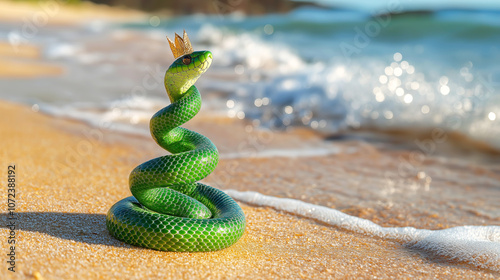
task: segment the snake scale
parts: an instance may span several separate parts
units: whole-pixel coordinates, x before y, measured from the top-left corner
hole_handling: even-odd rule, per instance
[[[244,232],[246,224],[244,213],[238,204],[225,193],[215,188],[196,182],[208,176],[215,168],[219,157],[217,148],[207,137],[179,126],[187,122],[197,114],[201,107],[201,96],[194,83],[210,66],[213,54],[209,51],[193,51],[185,30],[182,38],[175,33],[175,43],[167,38],[176,59],[165,73],[165,85],[171,104],[157,112],[151,119],[150,128],[152,136],[159,145],[172,153],[143,163],[135,168],[130,174],[129,183],[132,196],[117,202],[108,212],[106,219],[107,228],[114,237],[129,244],[152,249],[167,251],[214,251],[228,247],[237,242]]]

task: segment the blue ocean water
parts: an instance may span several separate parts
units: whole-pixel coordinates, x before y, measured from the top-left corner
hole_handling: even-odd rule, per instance
[[[500,150],[500,19],[500,10],[441,10],[413,11],[390,5],[376,10],[352,10],[303,7],[286,14],[272,14],[260,16],[246,16],[241,14],[180,16],[163,19],[154,16],[143,22],[115,25],[91,23],[77,31],[55,28],[42,31],[31,41],[45,47],[45,59],[67,67],[67,74],[62,77],[34,79],[31,84],[20,81],[0,81],[0,97],[30,103],[47,112],[82,119],[94,124],[103,119],[115,122],[117,128],[135,131],[132,126],[146,121],[161,106],[166,105],[165,93],[160,81],[171,60],[165,37],[187,30],[195,49],[210,49],[214,55],[212,67],[197,84],[209,97],[207,103],[210,110],[233,117],[253,120],[254,125],[279,129],[303,126],[331,135],[360,129],[415,131],[428,132],[435,128],[456,132]],[[143,88],[139,95],[135,88],[143,83],[149,72],[159,83]],[[0,36],[8,39],[19,35],[11,26],[2,26]],[[18,96],[8,94],[15,89]]]
[[[214,71],[233,68],[238,78],[232,86],[225,83],[214,83],[206,86],[225,93],[228,99],[228,114],[258,120],[262,125],[272,127],[306,126],[328,133],[336,133],[358,128],[412,130],[429,130],[437,127],[449,131],[456,131],[500,149],[500,121],[500,66],[494,61],[500,61],[500,11],[449,10],[399,13],[398,7],[373,14],[361,11],[308,8],[300,8],[288,14],[250,17],[236,15],[223,17],[191,16],[165,20],[156,28],[168,32],[185,29],[194,31],[196,43],[205,45],[215,53]],[[134,25],[135,28],[152,28],[145,25]]]

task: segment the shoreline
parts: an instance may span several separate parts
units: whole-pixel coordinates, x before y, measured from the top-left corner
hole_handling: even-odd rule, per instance
[[[0,78],[11,78],[15,79],[45,77],[64,75],[67,69],[61,65],[43,60],[41,54],[43,50],[42,46],[38,46],[30,41],[44,28],[48,27],[67,26],[88,25],[93,22],[97,24],[141,21],[148,17],[147,13],[131,9],[101,5],[90,2],[83,2],[77,5],[66,4],[57,1],[41,2],[24,2],[0,1],[0,22],[13,25],[11,32],[7,41],[0,41]]]
[[[90,2],[83,2],[76,5],[62,3],[57,1],[41,2],[24,2],[0,1],[0,21],[14,23],[22,23],[26,31],[33,31],[48,25],[54,26],[61,25],[71,25],[86,24],[90,21],[104,21],[108,23],[141,20],[147,17],[147,13],[141,11],[120,7],[112,7],[102,4],[97,4]]]
[[[218,147],[220,155],[219,165],[211,175],[201,181],[220,189],[233,189],[237,191],[255,191],[278,198],[288,198],[337,209],[344,213],[365,219],[384,227],[411,227],[436,230],[466,225],[500,225],[500,217],[495,216],[495,198],[499,191],[494,185],[500,181],[500,166],[481,160],[477,162],[444,157],[438,154],[427,153],[416,148],[390,148],[382,141],[358,139],[346,139],[339,141],[327,141],[319,134],[306,129],[297,129],[293,131],[264,131],[257,129],[248,130],[248,121],[218,116],[200,114],[183,126],[208,137]],[[151,159],[168,153],[156,144],[150,136],[92,126],[81,120],[50,115],[40,111],[36,113],[53,120],[57,128],[76,137],[84,137],[87,143],[101,142],[106,145],[118,144],[133,147],[141,147],[141,154],[137,156],[136,165]],[[468,195],[471,187],[469,182],[458,183],[452,177],[459,176],[471,180],[480,175],[492,182],[486,183],[484,179],[478,186],[485,191],[486,199],[479,195]],[[476,209],[476,205],[487,206],[488,211]],[[426,207],[417,207],[416,202],[423,204],[431,204]],[[352,181],[351,177],[362,178],[360,182]],[[366,188],[358,188],[357,184],[367,184]],[[372,190],[368,187],[374,184],[380,184]],[[456,184],[453,190],[449,189],[450,184]],[[386,170],[378,175],[376,170]],[[420,170],[416,177],[413,170]],[[441,175],[442,172],[455,175]],[[248,190],[248,183],[253,187]],[[24,107],[22,103],[15,104]]]
[[[440,128],[435,128],[431,130],[422,130],[416,129],[412,131],[399,129],[388,129],[378,130],[367,128],[362,128],[346,133],[346,138],[354,138],[358,137],[368,142],[377,143],[389,143],[396,149],[419,150],[424,153],[438,156],[462,158],[460,157],[473,158],[479,163],[499,163],[497,159],[500,154],[500,150],[488,143],[477,139],[474,139],[460,132],[454,131],[450,131]],[[332,139],[335,140],[335,137],[328,137],[327,135],[326,140]],[[427,145],[432,142],[432,146]]]
[[[107,232],[104,221],[106,211],[116,201],[129,195],[127,186],[128,172],[143,158],[148,157],[140,147],[132,147],[123,143],[104,143],[87,140],[84,135],[75,135],[64,128],[75,129],[73,122],[49,117],[33,111],[29,108],[1,101],[0,107],[10,118],[0,120],[0,131],[7,136],[8,149],[2,149],[2,161],[17,164],[19,171],[18,185],[23,186],[17,214],[20,219],[18,254],[19,271],[14,274],[4,274],[10,279],[23,279],[37,275],[49,279],[100,277],[106,279],[125,274],[131,279],[143,279],[147,277],[168,277],[185,278],[198,277],[231,278],[286,278],[294,279],[314,277],[318,279],[352,277],[366,277],[367,274],[383,278],[408,276],[408,272],[420,277],[436,277],[447,278],[449,274],[467,278],[496,278],[498,274],[443,260],[430,261],[422,255],[394,242],[366,236],[318,224],[313,221],[268,208],[253,207],[242,204],[248,223],[246,232],[241,240],[235,245],[219,252],[183,254],[148,250],[127,245],[112,238]],[[60,166],[66,159],[80,150],[80,159],[71,161],[73,166],[58,170],[52,168]],[[2,226],[1,231],[5,234],[8,229]],[[194,272],[191,264],[197,264]],[[2,250],[7,250],[3,241]]]
[[[262,131],[242,120],[202,113],[184,126],[206,136],[216,144],[221,155],[220,167],[204,181],[219,188],[247,191],[246,185],[252,184],[252,190],[271,196],[295,199],[340,210],[345,213],[367,219],[383,226],[410,226],[429,229],[443,229],[467,224],[471,225],[500,224],[500,217],[495,216],[496,211],[494,197],[500,195],[495,186],[500,180],[498,163],[460,159],[460,154],[452,158],[441,156],[449,143],[435,143],[434,151],[424,150],[408,141],[402,143],[391,137],[372,134],[367,137],[355,133],[335,139],[329,138],[314,131],[299,128],[292,131]],[[63,125],[64,129],[78,136],[88,137],[91,144],[102,138],[109,144],[118,139],[125,139],[121,143],[132,142],[135,147],[142,147],[144,154],[139,156],[136,162],[140,163],[166,153],[148,137],[88,126],[82,120],[71,120],[75,128]],[[35,46],[26,46],[18,53],[14,53],[5,45],[0,44],[0,56],[10,57],[24,63],[38,63],[41,50]],[[472,185],[481,189],[483,198],[478,194],[470,194]],[[404,136],[416,139],[430,137],[425,135]],[[37,68],[28,65],[23,71],[30,71]],[[47,71],[42,68],[37,75],[47,75]],[[74,156],[74,149],[68,153]],[[459,182],[453,178],[463,178]],[[68,120],[61,120],[62,125]],[[75,160],[71,158],[64,161]]]
[[[43,77],[58,76],[64,74],[65,70],[64,68],[56,63],[52,63],[42,60],[41,55],[42,49],[36,45],[28,44],[21,44],[17,45],[4,41],[0,41],[0,78],[5,79],[19,79]]]

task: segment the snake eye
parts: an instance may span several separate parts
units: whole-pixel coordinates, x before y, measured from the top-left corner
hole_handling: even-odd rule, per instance
[[[189,55],[185,55],[182,60],[183,64],[188,65],[191,63],[192,57]]]

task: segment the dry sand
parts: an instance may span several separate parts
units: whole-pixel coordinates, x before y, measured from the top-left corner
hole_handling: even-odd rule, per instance
[[[270,209],[242,205],[247,217],[248,225],[245,234],[237,244],[222,251],[206,253],[183,253],[161,252],[133,247],[116,240],[108,234],[105,225],[105,214],[111,205],[122,198],[130,195],[127,182],[129,172],[140,162],[154,153],[125,143],[137,143],[144,140],[122,137],[118,140],[108,136],[117,134],[90,128],[80,123],[51,118],[25,107],[3,102],[0,107],[4,117],[0,119],[0,131],[3,143],[0,158],[6,171],[9,164],[15,164],[17,172],[17,221],[16,272],[8,272],[5,260],[0,271],[0,279],[198,279],[202,278],[281,279],[392,278],[494,279],[498,274],[440,260],[432,260],[397,243],[343,231],[316,223],[312,221]],[[1,253],[4,257],[8,250],[6,240],[9,232],[5,225],[7,214],[3,213]],[[5,186],[7,176],[5,172],[0,181]]]

